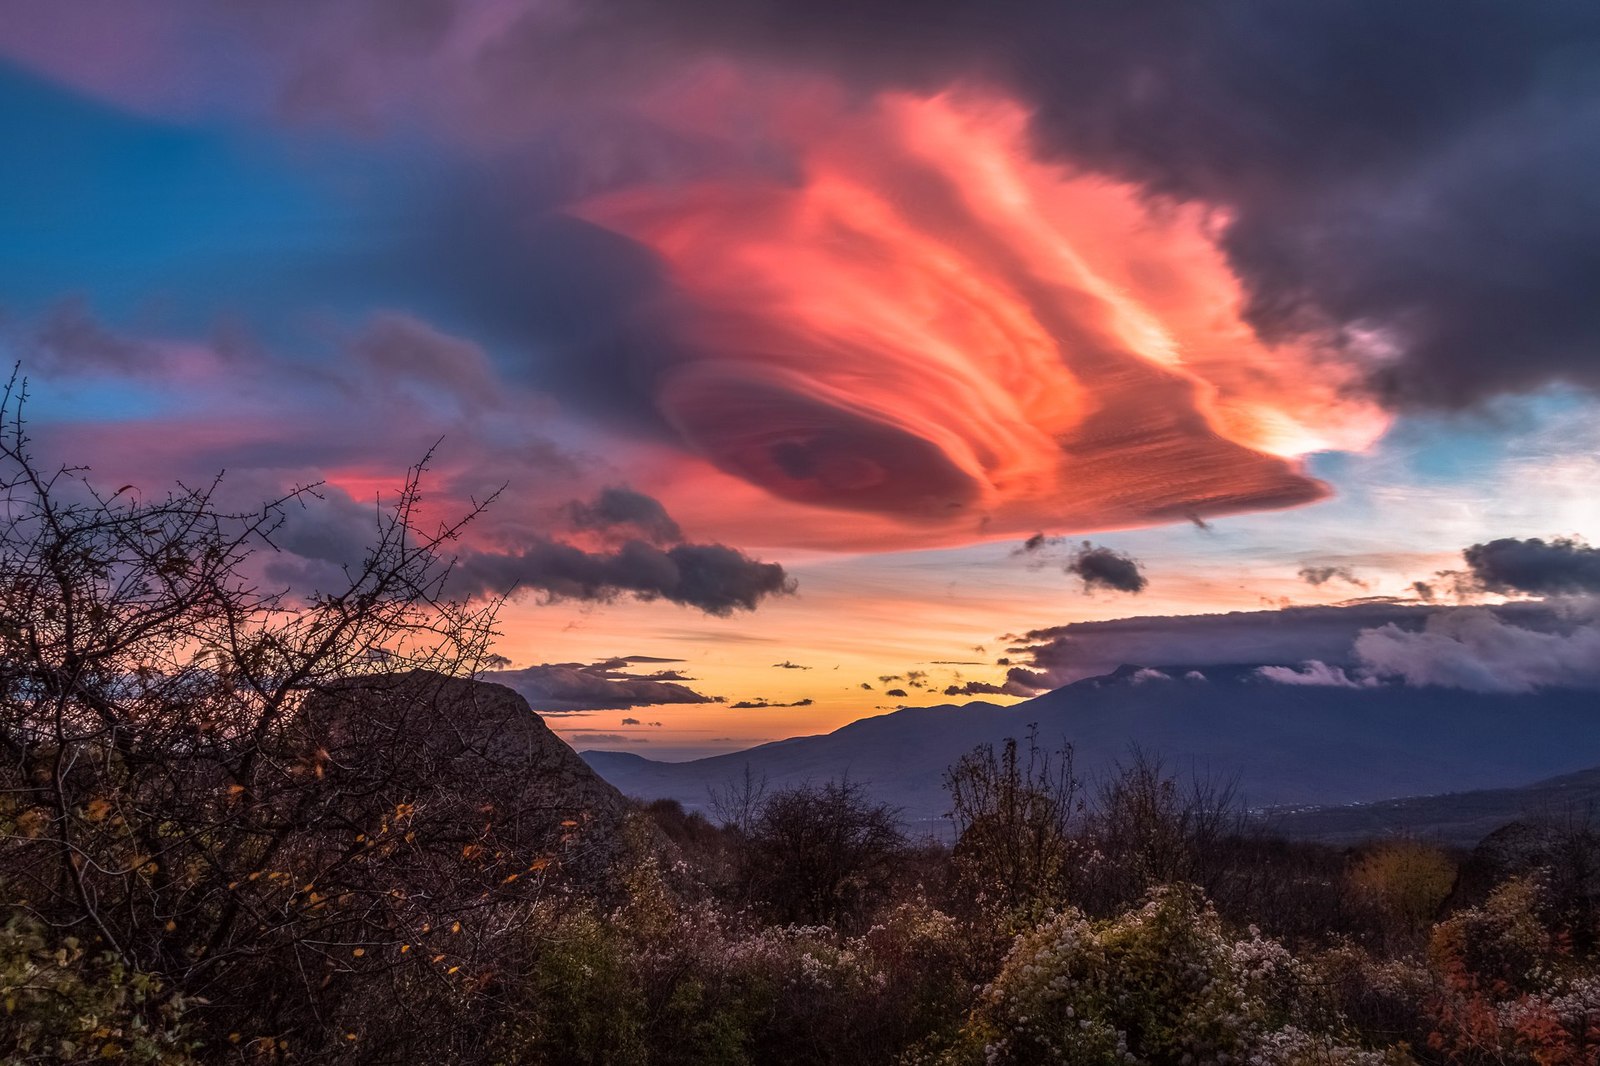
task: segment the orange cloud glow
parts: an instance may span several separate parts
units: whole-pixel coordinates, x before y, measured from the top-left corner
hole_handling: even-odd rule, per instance
[[[761,490],[747,494],[707,471],[666,485],[673,512],[704,528],[739,528],[743,509],[765,497],[763,541],[836,547],[935,545],[1026,531],[1104,529],[1303,504],[1325,495],[1295,460],[1314,449],[1363,449],[1385,429],[1385,416],[1347,389],[1354,375],[1306,346],[1266,346],[1241,318],[1241,290],[1213,239],[1217,221],[1201,206],[1149,205],[1132,188],[1035,160],[1026,145],[1027,113],[1007,101],[955,91],[925,99],[893,94],[849,106],[818,90],[762,102],[767,136],[793,153],[790,171],[624,189],[581,203],[576,215],[648,246],[663,259],[680,299],[664,317],[673,352],[653,368],[655,401],[687,446],[720,472]],[[708,105],[700,94],[671,116],[680,126],[700,121]]]

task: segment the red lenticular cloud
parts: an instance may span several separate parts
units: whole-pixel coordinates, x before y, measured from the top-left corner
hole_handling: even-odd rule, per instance
[[[927,545],[1038,529],[1091,530],[1298,505],[1326,495],[1295,461],[1310,450],[1366,447],[1387,424],[1374,406],[1351,397],[1353,373],[1305,346],[1266,346],[1241,318],[1241,291],[1212,238],[1217,220],[1199,206],[1149,204],[1131,188],[1034,161],[1026,145],[1026,112],[1007,101],[957,91],[926,98],[889,95],[847,106],[819,90],[771,102],[765,133],[793,151],[794,172],[631,187],[580,203],[575,214],[650,247],[663,260],[679,298],[664,320],[673,342],[654,373],[656,403],[687,445],[719,470],[799,505],[786,538],[797,543]],[[718,526],[716,504],[703,500],[673,506]],[[697,121],[691,106],[672,117],[680,126]]]

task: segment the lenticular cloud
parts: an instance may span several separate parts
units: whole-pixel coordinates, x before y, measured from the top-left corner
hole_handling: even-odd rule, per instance
[[[565,246],[541,249],[591,314],[579,330],[532,319],[573,313],[540,300],[554,279],[529,269],[510,284],[512,305],[452,330],[491,353],[477,395],[495,399],[523,373],[580,420],[593,396],[628,413],[627,432],[600,449],[699,534],[772,545],[905,549],[1042,531],[1064,534],[1308,504],[1327,492],[1299,463],[1310,451],[1365,448],[1387,423],[1360,387],[1372,371],[1308,333],[1267,344],[1245,319],[1251,300],[1218,243],[1241,209],[1195,198],[1171,203],[1107,170],[1074,169],[1070,153],[1038,151],[1037,101],[1001,77],[978,84],[966,68],[906,85],[848,79],[836,70],[643,38],[559,5],[506,3],[441,6],[445,17],[412,25],[391,5],[344,4],[290,25],[231,8],[213,17],[244,62],[232,81],[152,29],[149,57],[86,82],[74,56],[119,48],[86,19],[33,13],[14,53],[105,98],[186,115],[191,108],[129,94],[148,71],[167,71],[169,95],[263,122],[257,99],[275,100],[273,115],[322,114],[426,131],[433,147],[498,190],[527,190],[505,224],[471,245],[473,264],[518,263],[529,245],[566,239],[522,222],[575,217],[653,266],[644,297]],[[525,332],[498,346],[491,337],[508,320]],[[501,298],[499,282],[474,293],[480,303]]]
[[[787,501],[854,513],[861,536],[888,525],[929,542],[1042,528],[1107,528],[1307,503],[1325,492],[1295,461],[1311,449],[1363,447],[1384,427],[1381,415],[1348,395],[1349,376],[1308,348],[1264,345],[1240,319],[1241,293],[1211,237],[1212,221],[1201,208],[1150,205],[1125,186],[1033,161],[1025,144],[1026,113],[1007,101],[975,94],[891,95],[847,106],[823,90],[767,102],[767,137],[781,139],[793,160],[787,173],[758,170],[681,183],[651,183],[612,191],[575,206],[578,216],[649,247],[663,263],[673,294],[659,321],[670,342],[648,374],[657,406],[688,448],[717,468]],[[673,121],[693,126],[688,107]]]

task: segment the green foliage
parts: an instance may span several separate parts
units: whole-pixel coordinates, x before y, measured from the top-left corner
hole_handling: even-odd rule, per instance
[[[188,1066],[199,1061],[192,1056],[194,1046],[182,1024],[183,1001],[150,975],[128,969],[112,952],[90,952],[74,937],[57,937],[18,911],[0,931],[0,1060],[15,1064],[104,1062],[110,1060],[142,1066]]]
[[[1056,904],[1066,898],[1072,864],[1079,859],[1079,842],[1071,836],[1073,818],[1080,810],[1079,783],[1073,776],[1071,747],[1052,753],[1040,747],[1035,728],[1030,727],[1025,754],[1014,738],[1006,740],[998,753],[987,743],[964,755],[944,776],[952,805],[950,816],[958,833],[952,861],[960,893],[984,910],[1002,914]]]
[[[1111,920],[1091,921],[1075,910],[1059,914],[1019,938],[996,979],[985,987],[960,1041],[943,1058],[944,1063],[984,1062],[989,1064],[1099,1066],[1110,1063],[1172,1064],[1240,1062],[1282,1064],[1302,1062],[1378,1063],[1384,1060],[1299,1028],[1305,1005],[1303,969],[1282,945],[1254,933],[1242,940],[1226,935],[1218,917],[1191,885],[1157,889],[1143,906]]]
[[[1349,876],[1353,888],[1377,907],[1384,919],[1401,935],[1415,935],[1426,929],[1439,912],[1454,886],[1457,872],[1455,863],[1441,849],[1416,841],[1400,840],[1385,843],[1371,850],[1356,863]]]
[[[892,1061],[903,1049],[952,1036],[970,999],[970,984],[959,978],[961,947],[957,922],[924,901],[904,901],[860,936],[845,936],[825,926],[752,926],[710,904],[689,904],[676,897],[648,865],[632,874],[628,903],[608,913],[582,908],[539,923],[546,931],[530,953],[528,967],[506,983],[510,1000],[502,1005],[490,1030],[494,1062],[614,1064],[618,1066],[755,1066],[767,1063],[866,1065]]]
[[[843,780],[800,785],[764,796],[749,829],[742,852],[742,878],[750,896],[774,920],[781,923],[841,923],[859,925],[883,902],[893,881],[895,863],[906,848],[897,810],[872,801],[861,784]]]
[[[206,489],[155,500],[98,496],[69,469],[45,475],[31,463],[14,389],[0,395],[0,872],[20,902],[0,932],[0,1056],[5,1063],[458,1064],[465,1066],[876,1066],[887,1063],[1194,1066],[1600,1066],[1600,984],[1586,843],[1559,874],[1509,880],[1476,907],[1443,914],[1455,869],[1448,856],[1419,845],[1391,842],[1347,863],[1340,853],[1249,836],[1228,788],[1177,779],[1140,754],[1084,805],[1066,751],[978,748],[949,771],[957,848],[908,848],[895,813],[848,780],[768,792],[751,774],[712,798],[721,826],[668,802],[632,819],[581,769],[543,759],[525,708],[461,680],[486,653],[494,612],[441,599],[445,548],[462,526],[417,530],[418,467],[345,590],[301,600],[255,588],[246,564],[299,493],[245,516],[219,511]]]
[[[512,1000],[490,1038],[499,1062],[570,1063],[574,1066],[628,1066],[648,1062],[642,1033],[645,1007],[639,988],[632,979],[623,939],[606,923],[584,909],[560,917],[524,970],[511,976]]]

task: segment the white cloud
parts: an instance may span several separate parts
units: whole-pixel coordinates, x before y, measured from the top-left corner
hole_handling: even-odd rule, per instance
[[[1376,679],[1368,677],[1357,679],[1350,677],[1343,667],[1329,665],[1319,660],[1311,660],[1302,664],[1301,669],[1284,666],[1263,666],[1255,672],[1264,678],[1282,684],[1356,688],[1377,685]]]
[[[1600,687],[1600,624],[1582,624],[1565,631],[1538,631],[1509,624],[1488,610],[1465,609],[1432,615],[1420,631],[1408,631],[1390,623],[1361,633],[1355,643],[1355,655],[1365,669],[1378,676],[1399,678],[1409,685],[1434,685],[1480,692],[1528,692],[1544,686]]]

